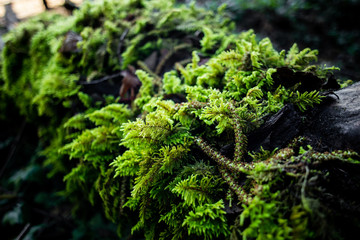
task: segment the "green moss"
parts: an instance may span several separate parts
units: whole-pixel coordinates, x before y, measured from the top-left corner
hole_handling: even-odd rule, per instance
[[[80,215],[82,203],[86,200],[93,205],[102,204],[106,217],[118,224],[120,233],[126,234],[126,228],[144,235],[146,239],[248,239],[301,239],[323,237],[322,231],[332,225],[323,221],[333,206],[327,205],[318,194],[331,183],[322,171],[333,171],[327,164],[343,164],[349,167],[358,165],[358,155],[352,151],[343,152],[319,153],[294,144],[284,149],[262,151],[258,153],[247,153],[247,135],[259,127],[267,116],[275,113],[287,104],[294,104],[300,113],[321,102],[321,85],[326,82],[326,75],[336,69],[312,65],[317,59],[317,51],[308,49],[300,51],[295,43],[289,51],[276,51],[268,38],[259,40],[252,30],[238,34],[232,32],[233,26],[222,14],[223,6],[215,13],[194,7],[174,6],[174,2],[152,1],[107,1],[93,4],[87,3],[70,18],[43,16],[21,25],[8,35],[3,53],[4,93],[15,101],[21,113],[39,124],[39,135],[44,145],[45,164],[53,168],[48,176],[62,175],[67,185],[62,194],[73,202],[74,212]],[[129,105],[118,103],[119,98],[110,92],[104,97],[87,91],[85,85],[97,85],[96,78],[125,69],[130,74],[131,64],[137,69],[136,75],[142,84],[135,100]],[[72,53],[59,52],[69,30],[82,37]],[[319,87],[304,87],[306,81],[282,78],[282,71],[314,77]],[[167,51],[158,62],[154,71],[146,67],[145,58],[162,50]],[[165,67],[175,52],[186,49],[192,58]],[[231,145],[234,152],[225,154],[220,149]],[[112,88],[120,88],[114,81],[109,83]],[[175,101],[176,96],[183,100]],[[165,71],[169,68],[178,70]]]

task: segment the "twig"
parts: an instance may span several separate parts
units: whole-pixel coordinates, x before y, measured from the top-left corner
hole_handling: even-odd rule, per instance
[[[12,158],[15,153],[16,150],[21,138],[26,125],[26,120],[23,120],[22,124],[21,125],[18,133],[13,143],[12,143],[10,151],[4,164],[0,172],[0,178],[1,178],[8,164]]]
[[[31,225],[29,224],[31,223],[27,223],[23,229],[20,233],[15,240],[20,240],[22,237],[26,232]]]
[[[147,67],[147,66],[144,62],[139,60],[140,61],[137,61],[138,66],[146,72],[151,76],[154,78],[153,84],[157,86],[158,87],[158,91],[157,95],[161,95],[163,90],[162,87],[162,79],[159,75],[155,73]]]
[[[144,62],[139,60],[140,61],[137,61],[138,66],[146,72],[155,79],[156,82],[154,83],[156,84],[160,86],[161,86],[161,84],[162,78],[147,67],[147,66]]]
[[[121,51],[123,43],[123,42],[129,31],[129,30],[127,27],[124,32],[121,35],[119,41],[119,43],[117,51],[118,58],[119,60],[119,64],[121,65],[123,58],[122,60]]]
[[[177,46],[176,46],[166,54],[156,67],[155,74],[159,75],[165,64],[171,56],[177,52],[178,51],[186,48],[191,47],[191,45],[186,43],[182,44],[181,44]]]
[[[102,82],[106,81],[122,76],[122,72],[106,76],[97,80],[91,81],[89,82],[85,81],[79,83],[82,85],[91,85],[98,84]]]
[[[188,58],[183,60],[182,60],[176,63],[182,64],[180,65],[184,66],[192,61],[192,58]]]
[[[301,191],[301,201],[305,210],[309,212],[311,212],[311,210],[309,206],[309,204],[305,196],[305,190],[309,174],[309,169],[306,165],[305,169],[306,171],[305,175],[304,179],[305,178],[302,184]]]

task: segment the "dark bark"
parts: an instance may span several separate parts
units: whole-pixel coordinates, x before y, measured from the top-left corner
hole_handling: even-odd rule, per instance
[[[290,104],[286,106],[276,114],[267,119],[263,125],[253,133],[249,134],[248,138],[249,144],[249,151],[258,151],[261,145],[265,149],[271,150],[277,147],[282,148],[286,146],[291,140],[298,136],[303,136],[307,138],[309,143],[318,151],[331,151],[337,149],[345,150],[350,149],[360,152],[360,83],[356,83],[346,88],[336,91],[332,94],[326,97],[321,104],[309,111],[302,113],[294,106]]]
[[[329,148],[329,150],[336,149],[351,149],[360,152],[360,82],[348,87],[334,92],[338,96],[334,96],[325,103],[316,108],[313,113],[312,119],[305,130],[305,136],[307,136],[319,145],[321,145]]]

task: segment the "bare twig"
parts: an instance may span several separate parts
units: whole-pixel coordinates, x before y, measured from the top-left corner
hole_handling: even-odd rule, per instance
[[[82,85],[91,85],[98,84],[102,82],[106,81],[122,76],[122,73],[120,72],[118,73],[106,76],[97,80],[91,81],[89,82],[85,81],[79,83]]]
[[[117,48],[117,53],[119,61],[120,66],[122,63],[122,59],[123,61],[121,54],[121,52],[124,40],[127,35],[129,31],[128,27],[121,35],[119,41],[118,50]]]
[[[29,228],[31,226],[30,223],[27,223],[20,233],[16,238],[16,240],[20,240]]]
[[[159,75],[165,64],[171,56],[177,52],[177,51],[191,47],[191,45],[186,43],[182,44],[181,44],[175,47],[167,53],[159,63],[156,68],[155,73],[155,74]]]
[[[138,62],[137,60],[137,65],[151,76],[154,77],[157,81],[161,81],[161,77],[155,73],[150,69],[148,67],[144,62],[139,60]]]

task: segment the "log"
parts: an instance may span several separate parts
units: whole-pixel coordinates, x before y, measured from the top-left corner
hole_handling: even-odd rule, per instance
[[[265,149],[270,150],[276,148],[283,148],[293,139],[298,136],[304,136],[316,151],[331,151],[337,149],[346,150],[351,149],[360,152],[360,83],[356,83],[348,87],[336,91],[325,97],[322,103],[311,110],[304,112],[300,112],[294,105],[290,104],[285,105],[280,111],[267,119],[259,129],[248,135],[248,151],[258,151],[261,146]]]
[[[328,100],[326,104],[323,104],[316,108],[309,125],[305,130],[305,136],[307,136],[315,142],[331,149],[328,150],[337,149],[351,149],[360,152],[360,82],[359,82],[346,88],[336,91],[335,93],[338,97],[332,97],[332,99]]]

